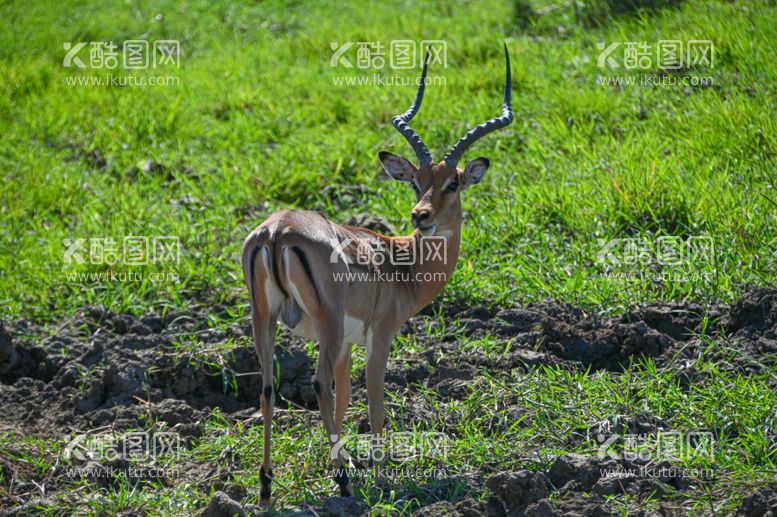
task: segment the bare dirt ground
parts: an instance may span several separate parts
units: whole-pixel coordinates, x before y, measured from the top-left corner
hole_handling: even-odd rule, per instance
[[[256,410],[261,384],[255,352],[251,346],[236,346],[221,356],[221,365],[202,360],[172,344],[183,336],[194,336],[204,344],[219,344],[231,339],[244,343],[251,332],[247,323],[226,326],[221,330],[208,329],[207,316],[220,308],[202,307],[187,313],[148,314],[139,318],[94,307],[59,323],[53,333],[34,323],[19,321],[0,323],[0,431],[14,430],[20,435],[57,436],[109,425],[117,430],[141,426],[150,420],[164,421],[189,441],[200,437],[210,408],[218,407],[233,419],[245,419]],[[426,352],[390,363],[386,390],[404,390],[411,399],[420,387],[431,388],[444,396],[456,397],[460,379],[471,378],[484,369],[493,374],[526,370],[533,365],[560,365],[567,369],[621,370],[633,359],[650,356],[659,366],[674,364],[679,381],[690,385],[697,380],[693,362],[703,344],[698,336],[705,312],[710,317],[706,335],[724,336],[737,353],[721,349],[720,367],[747,374],[774,367],[777,350],[777,290],[759,289],[746,294],[734,304],[703,307],[693,302],[649,305],[612,318],[593,315],[561,303],[546,301],[519,308],[494,311],[482,306],[450,311],[445,320],[456,321],[468,336],[490,335],[514,342],[509,352],[492,359],[459,350],[455,334],[425,339]],[[683,488],[683,479],[600,478],[602,468],[639,466],[627,461],[572,455],[557,458],[546,472],[518,471],[494,472],[487,470],[463,480],[469,491],[456,501],[441,502],[419,509],[419,515],[558,515],[610,515],[603,498],[622,490],[636,496]],[[284,337],[278,345],[281,398],[300,406],[315,408],[315,398],[310,381],[314,363],[300,342]],[[24,514],[25,495],[31,493],[29,465],[16,463],[0,456],[2,494],[0,505],[11,513]],[[777,505],[777,483],[770,488],[751,493],[739,510],[742,516],[768,515]],[[359,514],[368,511],[359,501],[333,498],[317,511],[323,514]],[[218,515],[235,509],[227,494],[219,493],[209,505],[207,515]],[[429,417],[431,409],[420,403],[402,417],[408,421]],[[365,397],[363,373],[355,378],[354,397]],[[49,491],[57,491],[57,475],[48,480]],[[233,383],[224,383],[225,371],[246,375],[232,375]],[[677,513],[669,508],[653,515]],[[403,331],[413,332],[413,321]]]

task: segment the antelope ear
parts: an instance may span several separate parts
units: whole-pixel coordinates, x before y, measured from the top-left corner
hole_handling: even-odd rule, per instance
[[[472,185],[479,183],[483,178],[491,162],[486,158],[480,157],[468,162],[467,163],[463,172],[462,173],[462,178],[461,182],[462,190],[467,188]]]
[[[385,151],[379,152],[379,158],[385,170],[392,179],[405,182],[413,182],[417,168],[404,158]]]

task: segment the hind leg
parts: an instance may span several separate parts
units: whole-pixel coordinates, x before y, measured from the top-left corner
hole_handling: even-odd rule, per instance
[[[299,306],[315,323],[315,331],[319,344],[318,364],[313,385],[318,400],[319,408],[330,446],[330,454],[335,472],[335,480],[340,487],[341,495],[347,496],[352,494],[351,484],[344,469],[344,461],[347,454],[341,447],[339,434],[340,430],[335,418],[333,383],[335,379],[335,368],[338,363],[343,347],[345,310],[344,306],[345,294],[340,286],[332,282],[328,275],[315,275],[312,263],[302,248],[290,244],[283,247],[281,252],[284,276],[287,281],[289,291]]]
[[[251,298],[251,305],[253,337],[261,368],[263,386],[261,400],[261,407],[263,418],[263,431],[264,431],[262,464],[260,470],[260,503],[270,504],[273,474],[271,466],[271,445],[272,423],[275,396],[273,384],[274,372],[274,342],[278,316],[283,296],[279,289],[270,279],[270,257],[268,245],[250,248],[247,242],[244,253],[244,268]]]
[[[341,496],[353,496],[352,486],[345,470],[346,465],[347,453],[342,449],[340,431],[335,421],[333,384],[335,367],[341,354],[343,335],[342,323],[334,317],[329,320],[333,325],[319,325],[317,329],[319,334],[319,348],[318,365],[314,385],[319,404],[319,408],[330,446],[330,458],[333,464],[335,481],[339,485]]]
[[[260,494],[260,501],[264,504],[269,504],[271,496],[271,484],[273,476],[271,465],[271,445],[272,425],[275,397],[275,392],[273,384],[274,372],[274,341],[276,326],[276,321],[262,318],[254,318],[254,334],[256,347],[260,360],[263,387],[261,401],[261,407],[263,419],[263,459],[260,474],[261,489]]]

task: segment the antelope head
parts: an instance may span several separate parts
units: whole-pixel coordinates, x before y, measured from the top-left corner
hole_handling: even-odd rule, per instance
[[[412,147],[418,160],[418,167],[403,157],[384,151],[378,154],[382,164],[390,178],[411,184],[416,196],[416,204],[411,212],[411,224],[422,236],[449,235],[459,229],[461,224],[461,192],[482,180],[490,164],[488,158],[480,157],[468,161],[463,169],[458,167],[458,162],[465,151],[478,140],[487,134],[510,124],[513,119],[511,104],[511,74],[509,54],[505,44],[505,58],[506,74],[501,116],[489,120],[472,129],[452,146],[441,162],[434,162],[430,152],[422,140],[409,124],[420,108],[424,94],[429,55],[427,54],[415,100],[406,113],[393,117],[392,123]]]

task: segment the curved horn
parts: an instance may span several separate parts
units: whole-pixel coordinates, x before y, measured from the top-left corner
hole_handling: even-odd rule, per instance
[[[444,161],[451,166],[455,167],[465,150],[478,140],[487,134],[493,131],[507,126],[513,121],[513,114],[511,106],[511,70],[508,50],[505,43],[504,48],[505,52],[506,76],[504,90],[504,97],[502,107],[502,115],[477,126],[460,139],[449,151],[445,156]]]
[[[408,124],[416,114],[420,108],[424,93],[425,87],[425,81],[430,53],[427,51],[426,55],[420,83],[415,100],[408,110],[404,114],[395,116],[392,120],[392,123],[395,127],[404,137],[412,147],[419,161],[419,165],[423,165],[432,161],[431,155],[427,147],[418,135]]]

